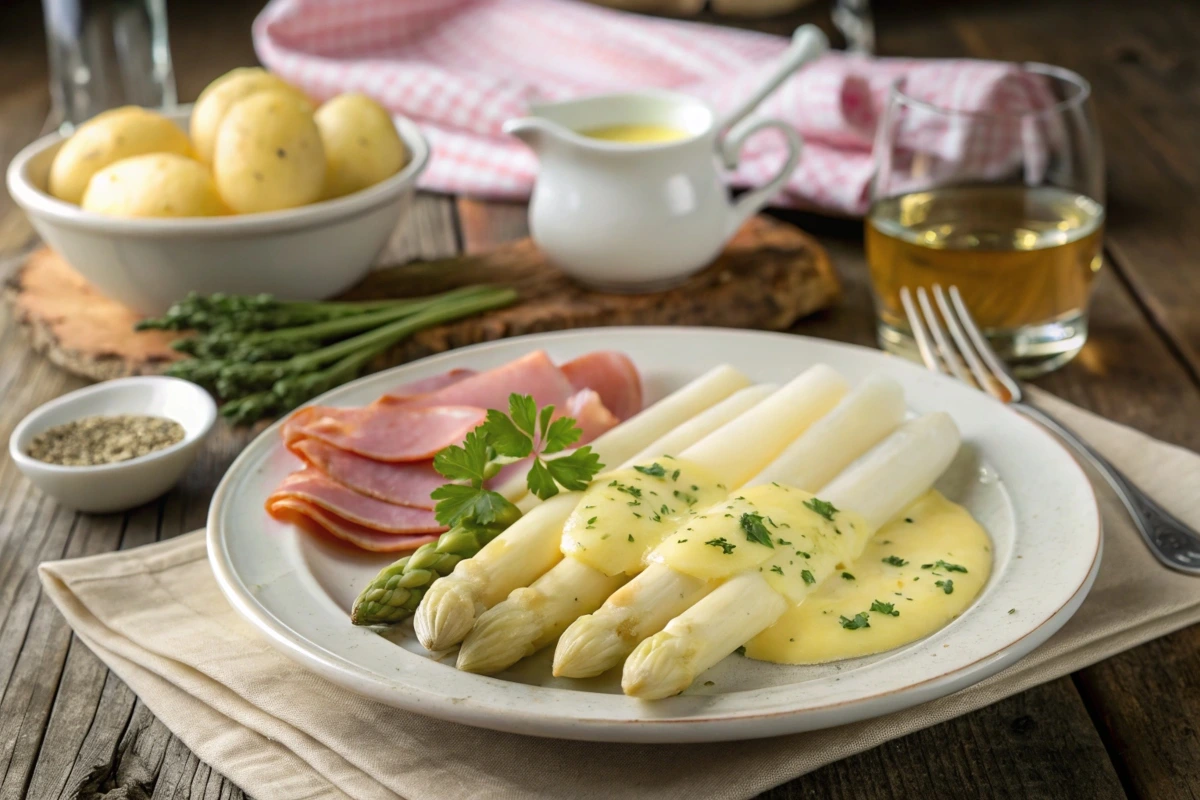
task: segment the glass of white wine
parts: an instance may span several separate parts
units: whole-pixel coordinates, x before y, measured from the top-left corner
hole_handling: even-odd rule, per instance
[[[1104,217],[1104,171],[1102,151],[1086,80],[1069,70],[1038,64],[1023,64],[997,90],[987,113],[940,107],[907,95],[900,83],[893,87],[874,142],[875,172],[865,234],[867,256],[876,303],[878,336],[884,349],[905,354],[913,350],[911,335],[899,298],[900,287],[958,286],[971,312],[997,351],[1024,377],[1045,373],[1069,361],[1086,342],[1091,285],[1101,266]]]

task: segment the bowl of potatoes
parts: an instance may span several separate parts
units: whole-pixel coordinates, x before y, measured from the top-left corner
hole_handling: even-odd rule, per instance
[[[298,89],[260,68],[243,68],[221,77],[207,87],[193,106],[163,113],[132,106],[106,111],[78,127],[70,137],[52,133],[27,147],[10,162],[6,185],[43,239],[104,294],[144,314],[159,314],[190,292],[267,293],[293,300],[323,300],[350,287],[364,276],[411,204],[416,182],[429,157],[428,146],[414,123],[393,117],[377,103],[362,94],[342,94],[318,105]]]

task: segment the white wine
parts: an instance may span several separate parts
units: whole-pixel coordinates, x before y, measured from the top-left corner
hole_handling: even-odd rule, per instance
[[[981,186],[941,188],[876,201],[869,212],[866,227],[866,253],[883,325],[905,331],[908,325],[899,298],[900,287],[957,286],[977,322],[991,335],[1019,338],[1024,329],[1083,319],[1092,282],[1102,263],[1101,249],[1104,209],[1094,198],[1056,187]]]

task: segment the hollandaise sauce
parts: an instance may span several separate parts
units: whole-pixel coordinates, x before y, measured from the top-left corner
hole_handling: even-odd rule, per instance
[[[677,128],[659,125],[646,125],[629,124],[625,125],[614,125],[585,129],[577,132],[589,138],[615,142],[630,143],[659,143],[679,140],[690,136],[687,131]]]
[[[678,529],[695,510],[707,507],[726,498],[728,490],[718,477],[699,465],[669,456],[663,456],[652,462],[599,475],[582,497],[580,503],[564,524],[561,548],[563,553],[608,575],[635,574],[641,571],[645,554],[657,546],[666,535]]]
[[[775,624],[746,644],[747,657],[787,664],[813,664],[868,655],[893,649],[931,634],[955,619],[975,600],[989,577],[992,561],[990,538],[965,509],[932,490],[907,509],[901,516],[884,526],[871,538],[860,556],[835,566],[833,574]]]

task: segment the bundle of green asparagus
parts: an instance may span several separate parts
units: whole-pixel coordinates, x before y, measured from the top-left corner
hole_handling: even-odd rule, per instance
[[[136,329],[189,330],[198,334],[175,341],[172,347],[193,357],[172,364],[167,374],[203,385],[223,400],[222,414],[238,425],[285,413],[315,396],[359,376],[372,360],[405,338],[425,328],[511,304],[518,296],[511,288],[471,286],[428,297],[360,302],[286,302],[267,295],[243,296],[219,294],[204,296],[193,294],[169,309],[163,317],[143,320]]]

